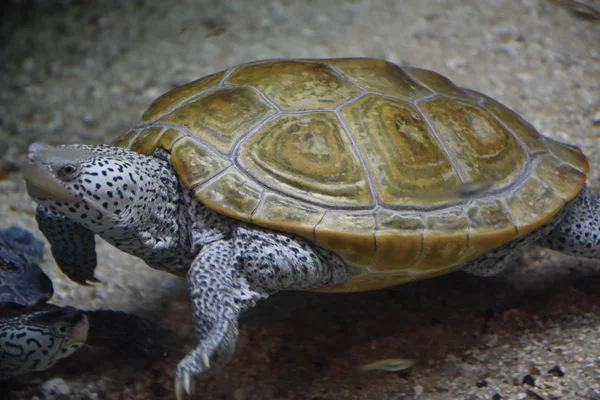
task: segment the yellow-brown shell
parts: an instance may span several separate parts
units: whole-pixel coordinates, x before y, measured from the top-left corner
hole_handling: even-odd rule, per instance
[[[374,289],[451,272],[456,266],[530,232],[549,221],[585,184],[589,164],[579,148],[557,142],[540,135],[532,126],[502,104],[479,93],[458,87],[441,75],[422,69],[401,67],[378,59],[330,59],[326,60],[271,60],[246,64],[193,81],[158,98],[143,115],[141,123],[114,143],[148,155],[158,147],[166,149],[183,183],[195,193],[198,200],[219,213],[268,228],[293,233],[339,254],[352,268],[355,277],[349,282],[326,291],[357,291]],[[482,184],[483,189],[461,196],[461,188]]]

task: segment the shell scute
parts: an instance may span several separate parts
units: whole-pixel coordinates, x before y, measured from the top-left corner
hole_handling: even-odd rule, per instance
[[[418,262],[419,270],[435,270],[440,268],[440,260],[444,260],[444,264],[449,266],[459,264],[465,261],[468,248],[468,222],[463,213],[463,209],[457,206],[454,210],[445,210],[437,213],[425,214],[424,218],[425,222],[425,228],[423,238],[423,248],[422,255]]]
[[[354,264],[358,265],[369,266],[373,264],[375,252],[375,221],[373,213],[353,213],[333,211],[328,211],[315,228],[315,240],[318,245],[332,250],[345,259],[351,259],[355,260]]]
[[[131,142],[135,139],[141,130],[142,129],[137,129],[133,128],[135,129],[131,129],[117,138],[112,142],[111,143],[112,146],[126,148],[130,148],[130,146]]]
[[[394,64],[384,60],[376,60],[357,58],[347,58],[349,59],[328,60],[329,63],[335,67],[351,81],[368,91],[372,93],[382,94],[395,97],[410,102],[432,94],[430,90],[424,87],[414,80],[400,67]]]
[[[263,195],[263,199],[251,217],[251,222],[260,226],[287,232],[292,232],[304,238],[314,242],[314,229],[324,216],[325,212],[323,208],[289,198],[273,193],[268,193]]]
[[[131,143],[130,146],[131,149],[137,152],[145,155],[149,155],[158,147],[158,143],[162,135],[167,128],[161,127],[151,127],[141,130],[139,133]]]
[[[188,83],[168,92],[161,96],[153,102],[143,115],[141,119],[142,122],[149,122],[157,119],[170,112],[179,105],[203,92],[203,91],[216,86],[223,77],[226,71],[222,71]]]
[[[191,188],[204,182],[230,165],[230,161],[217,155],[212,149],[200,141],[190,136],[185,136],[176,142],[173,146],[171,153],[171,161],[175,170],[185,186]]]
[[[264,189],[255,182],[231,168],[196,189],[195,195],[201,202],[217,212],[242,221],[250,222],[250,217],[258,205]]]
[[[579,190],[584,186],[587,178],[585,173],[571,165],[549,154],[545,154],[537,158],[532,174],[551,188],[562,198],[566,201],[570,199],[573,193]],[[582,168],[585,166],[578,165]]]
[[[425,223],[419,213],[409,212],[399,212],[382,209],[377,211],[376,215],[378,228],[376,234],[377,251],[375,257],[373,268],[378,271],[400,271],[414,267],[417,263],[423,250],[423,234],[425,227]]]
[[[466,91],[481,99],[482,106],[491,113],[503,124],[509,129],[511,133],[521,140],[527,150],[532,153],[539,152],[544,152],[546,148],[543,140],[540,140],[540,135],[533,126],[507,107],[495,100],[483,94],[469,90]]]
[[[316,112],[308,114],[297,114],[283,115],[269,122],[248,140],[241,145],[239,153],[239,161],[243,168],[257,180],[266,186],[293,196],[330,206],[365,206],[373,203],[373,197],[359,159],[347,135],[335,114],[330,112]]]
[[[435,72],[424,69],[409,67],[404,67],[404,70],[408,72],[413,78],[432,91],[438,94],[453,98],[465,100],[470,100],[469,94],[465,92],[462,88],[456,86],[447,78],[442,75]]]
[[[256,63],[239,67],[226,79],[225,83],[233,85],[245,85],[252,86],[258,89],[275,104],[282,109],[287,111],[311,109],[331,109],[361,93],[360,89],[353,85],[333,71],[327,64],[311,62],[285,61],[273,61],[266,63]]]
[[[434,203],[436,193],[441,193],[449,186],[459,186],[460,179],[440,144],[415,106],[401,101],[373,95],[368,95],[342,108],[340,113],[346,122],[348,130],[354,139],[364,159],[380,198],[384,203],[392,205],[411,204],[424,205]]]
[[[468,182],[486,181],[493,182],[498,186],[503,186],[513,181],[520,173],[528,158],[527,154],[514,137],[485,110],[473,104],[439,96],[419,103],[420,108],[431,123],[441,141],[462,172]]]
[[[276,112],[260,95],[256,90],[249,88],[224,88],[212,91],[178,108],[157,121],[185,127],[193,136],[200,137],[209,142],[222,153],[229,153],[238,139]]]
[[[502,201],[497,200],[475,200],[467,209],[465,213],[469,222],[469,241],[470,239],[469,247],[468,260],[484,254],[493,249],[515,238],[518,233],[517,227],[514,225],[512,215]]]
[[[561,197],[543,183],[534,178],[530,178],[508,195],[505,201],[513,217],[520,236],[532,231],[550,220],[554,214],[564,206],[565,202]]]
[[[559,142],[547,137],[543,137],[544,142],[551,154],[561,160],[565,163],[587,175],[589,171],[589,161],[578,146],[570,145]]]

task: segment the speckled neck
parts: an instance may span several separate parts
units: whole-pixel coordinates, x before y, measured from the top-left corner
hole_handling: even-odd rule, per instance
[[[121,215],[122,220],[119,225],[103,232],[97,232],[101,237],[121,250],[140,258],[153,268],[176,273],[187,270],[192,259],[190,255],[189,218],[187,214],[190,198],[185,195],[186,190],[179,181],[175,172],[169,162],[155,157],[149,157],[152,161],[152,167],[144,172],[149,183],[146,187],[144,195],[136,198],[127,215]]]

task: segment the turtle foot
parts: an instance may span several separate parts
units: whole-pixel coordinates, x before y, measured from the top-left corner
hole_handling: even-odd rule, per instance
[[[195,390],[195,380],[200,377],[208,376],[216,372],[229,362],[234,352],[237,335],[237,326],[233,325],[232,329],[223,330],[221,335],[216,335],[209,337],[205,340],[195,349],[182,359],[177,368],[175,376],[175,395],[177,400],[182,400],[194,394]]]

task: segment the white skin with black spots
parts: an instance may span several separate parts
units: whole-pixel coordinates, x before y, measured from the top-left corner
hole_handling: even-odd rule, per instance
[[[35,371],[44,371],[60,360],[67,357],[85,344],[89,326],[87,316],[82,312],[71,307],[59,308],[35,312],[1,320],[0,325],[0,379],[4,379]]]
[[[26,164],[23,169],[31,196],[42,206],[38,210],[39,227],[50,241],[57,263],[66,258],[74,264],[89,264],[89,255],[84,255],[80,248],[89,248],[89,240],[84,233],[72,234],[73,229],[87,229],[124,251],[143,259],[151,267],[176,273],[187,271],[194,321],[200,344],[179,363],[176,373],[176,389],[180,398],[182,390],[191,391],[194,377],[216,371],[230,359],[234,351],[238,333],[238,317],[240,312],[279,290],[315,288],[344,282],[350,278],[348,268],[335,254],[313,246],[302,239],[252,226],[217,214],[200,204],[180,183],[164,153],[150,158],[121,148],[75,145],[56,147],[33,144]],[[69,268],[63,272],[76,274],[77,281],[85,283],[85,279]],[[83,246],[76,242],[80,237],[86,239]],[[74,253],[82,256],[82,260],[72,259]]]
[[[238,317],[240,312],[279,290],[315,288],[345,282],[350,278],[349,269],[338,256],[291,235],[264,229],[216,214],[197,201],[180,183],[164,152],[157,152],[152,156],[144,156],[121,148],[77,145],[54,147],[33,143],[23,170],[30,194],[41,205],[37,212],[42,215],[40,227],[51,243],[58,265],[63,254],[53,249],[67,248],[62,240],[75,247],[77,235],[56,234],[70,230],[64,221],[70,220],[95,233],[122,250],[139,257],[152,267],[173,272],[187,271],[194,321],[200,344],[178,364],[176,374],[176,395],[181,398],[183,391],[192,392],[193,378],[216,371],[232,357],[238,333]],[[587,248],[590,241],[572,239],[585,236],[599,237],[598,224],[579,228],[579,218],[598,219],[600,201],[597,194],[586,189],[551,222],[525,237],[506,244],[489,256],[483,256],[463,266],[469,272],[484,275],[496,274],[506,266],[504,256],[543,237],[543,245],[571,254],[597,255]],[[62,229],[49,230],[48,224],[63,224]],[[85,263],[84,259],[68,261]]]

